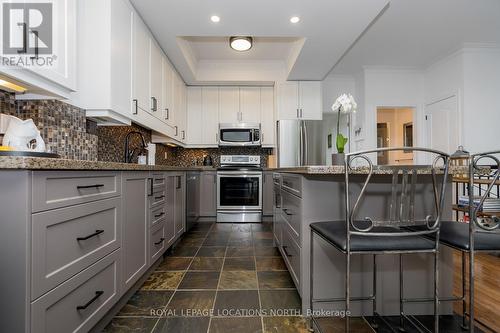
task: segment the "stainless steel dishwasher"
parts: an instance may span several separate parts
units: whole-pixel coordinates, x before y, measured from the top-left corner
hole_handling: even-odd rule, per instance
[[[186,231],[189,231],[193,225],[197,222],[199,218],[200,206],[200,172],[196,172],[187,172],[186,177]]]

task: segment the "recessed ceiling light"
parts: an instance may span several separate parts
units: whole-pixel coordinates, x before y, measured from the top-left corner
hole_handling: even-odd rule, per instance
[[[298,23],[300,21],[300,17],[296,16],[294,16],[290,18],[290,22],[293,23]]]
[[[252,37],[238,36],[233,36],[235,37],[230,37],[230,47],[235,50],[238,51],[246,51],[250,49],[252,47],[253,41]]]
[[[212,17],[210,18],[212,22],[216,23],[220,22],[220,17],[216,15],[212,15],[214,16],[210,16]]]

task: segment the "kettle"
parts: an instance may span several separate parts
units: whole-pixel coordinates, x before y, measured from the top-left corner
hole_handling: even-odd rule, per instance
[[[213,164],[212,157],[209,155],[205,155],[203,161],[203,165],[206,166],[212,166]]]

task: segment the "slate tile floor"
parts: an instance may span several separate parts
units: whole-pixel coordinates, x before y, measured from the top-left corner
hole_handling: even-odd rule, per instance
[[[273,246],[272,225],[268,223],[256,224],[228,224],[198,223],[186,234],[177,246],[168,252],[163,261],[105,329],[104,332],[199,333],[309,333],[307,321],[300,314],[300,298],[278,250]],[[344,332],[343,319],[322,318],[318,320],[324,333]],[[351,318],[352,332],[375,332],[364,318]],[[444,332],[462,332],[455,329],[457,321],[453,317],[441,322],[447,326]],[[377,332],[392,332],[381,323]],[[279,312],[280,316],[272,316],[272,311]],[[158,314],[151,313],[154,309]],[[432,325],[432,318],[428,323]]]

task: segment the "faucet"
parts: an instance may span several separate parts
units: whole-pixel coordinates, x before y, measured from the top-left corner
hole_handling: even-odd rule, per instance
[[[127,134],[125,138],[124,155],[124,162],[127,163],[131,163],[133,158],[134,153],[136,149],[129,150],[129,141],[130,137],[132,134],[136,134],[140,136],[142,144],[142,150],[146,149],[146,145],[145,140],[143,134],[137,131],[132,131]]]

